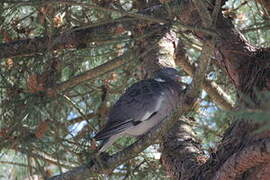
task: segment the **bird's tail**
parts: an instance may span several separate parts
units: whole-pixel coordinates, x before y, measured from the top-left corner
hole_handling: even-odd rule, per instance
[[[116,134],[118,135],[114,135],[108,138],[104,139],[98,149],[98,153],[104,152],[106,150],[119,138],[120,134]]]

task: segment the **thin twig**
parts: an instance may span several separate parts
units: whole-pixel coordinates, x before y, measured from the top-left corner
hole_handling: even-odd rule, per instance
[[[86,115],[82,112],[79,106],[77,106],[77,104],[73,102],[74,101],[67,96],[66,95],[62,95],[67,102],[73,106],[84,119],[85,120],[87,121],[88,119]],[[88,125],[91,129],[93,131],[97,131],[96,128],[89,123],[88,124]]]

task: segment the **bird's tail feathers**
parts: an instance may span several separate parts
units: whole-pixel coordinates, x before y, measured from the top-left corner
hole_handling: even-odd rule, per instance
[[[98,149],[98,153],[99,153],[103,152],[111,146],[121,135],[122,134],[117,134],[115,135],[114,135],[108,138],[104,139]]]

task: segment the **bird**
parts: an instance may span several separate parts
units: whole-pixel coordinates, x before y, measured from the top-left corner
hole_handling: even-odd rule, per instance
[[[139,137],[145,134],[154,127],[158,124],[169,115],[176,110],[181,93],[184,89],[183,85],[179,82],[180,76],[177,70],[169,67],[165,67],[160,69],[154,73],[154,77],[150,79],[142,80],[130,86],[114,105],[112,107],[108,115],[107,120],[105,124],[103,129],[98,132],[93,138],[97,141],[103,141],[98,149],[99,153],[103,152],[107,149],[119,138],[123,136],[128,136]]]

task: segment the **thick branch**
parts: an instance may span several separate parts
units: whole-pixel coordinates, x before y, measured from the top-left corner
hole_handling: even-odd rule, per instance
[[[257,166],[253,169],[250,169],[248,172],[249,176],[250,175],[248,179],[245,180],[252,180],[256,179],[263,180],[268,180],[270,176],[270,163],[261,163],[263,164]]]
[[[167,174],[174,179],[183,180],[189,179],[193,173],[206,159],[203,155],[203,153],[199,144],[196,139],[190,124],[190,119],[184,118],[182,116],[181,121],[176,122],[174,126],[166,135],[163,139],[163,143],[161,145],[162,152],[161,161],[166,170]]]
[[[214,180],[233,180],[244,172],[251,168],[259,165],[264,163],[268,163],[270,160],[270,140],[268,139],[247,146],[247,147],[241,150],[241,151],[234,154],[228,159],[227,160],[218,171],[213,179]]]
[[[256,56],[256,52],[258,49],[248,43],[244,37],[240,32],[235,29],[232,23],[229,19],[224,18],[221,12],[218,15],[216,23],[216,31],[219,35],[217,42],[216,40],[215,53],[215,58],[218,59],[220,64],[224,66],[226,70],[228,75],[238,89],[240,87],[247,82],[240,81],[241,74],[245,74],[245,68],[242,68],[248,65],[250,61],[254,60]],[[181,16],[179,16],[180,20],[187,24],[192,25],[201,25],[203,20],[200,20],[200,15],[195,6],[191,3],[187,3]],[[200,32],[193,32],[199,39],[204,40],[209,38],[207,34]],[[209,9],[213,8],[209,4]]]
[[[174,56],[174,50],[175,52],[174,46],[177,42],[176,34],[171,30],[171,27],[163,27],[162,32],[158,34],[154,34],[154,35],[146,39],[144,42],[137,45],[139,47],[139,51],[142,52],[149,48],[149,47],[153,47],[147,54],[147,55],[142,57],[142,64],[143,68],[146,73],[146,77],[151,77],[155,71],[156,71],[162,67],[175,67]],[[161,25],[153,25],[149,28],[151,32],[151,29],[160,28]]]

